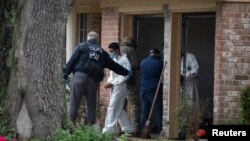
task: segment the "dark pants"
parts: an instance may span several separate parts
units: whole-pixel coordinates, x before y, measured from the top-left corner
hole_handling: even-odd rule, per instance
[[[76,118],[78,109],[79,108],[82,97],[83,95],[85,100],[86,112],[85,123],[87,124],[91,124],[91,125],[95,123],[96,110],[96,106],[97,88],[99,87],[99,83],[95,81],[85,73],[77,72],[76,72],[73,77],[71,91],[70,98],[69,113],[71,121],[75,123]]]
[[[146,121],[148,120],[151,107],[153,102],[156,89],[156,88],[152,89],[145,89],[141,91],[141,107],[142,105],[141,114],[141,129],[143,129]],[[160,133],[162,129],[162,125],[163,107],[163,102],[162,95],[163,97],[162,90],[163,89],[160,89],[155,105],[155,114],[151,115],[153,116],[155,116],[151,118],[156,120],[156,132]],[[151,123],[154,121],[150,121]]]

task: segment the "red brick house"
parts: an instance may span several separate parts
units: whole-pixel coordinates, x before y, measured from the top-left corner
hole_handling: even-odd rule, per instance
[[[250,0],[77,0],[76,4],[73,8],[68,20],[66,40],[66,55],[68,59],[77,43],[85,41],[87,32],[93,30],[98,32],[101,36],[101,46],[106,49],[109,43],[115,41],[120,42],[123,37],[127,36],[131,36],[135,38],[139,47],[137,48],[140,58],[146,57],[149,49],[155,47],[160,49],[164,58],[168,63],[164,75],[164,119],[163,124],[167,137],[176,137],[178,133],[177,127],[175,122],[176,118],[173,112],[178,108],[180,93],[180,68],[181,50],[184,48],[196,56],[200,67],[200,75],[199,79],[200,85],[199,89],[200,97],[209,100],[208,107],[205,116],[213,118],[213,124],[220,124],[229,120],[234,120],[238,118],[240,114],[240,90],[244,87],[250,84]],[[101,87],[100,94],[100,101],[107,105],[109,98],[109,93]],[[164,47],[160,46],[164,41]]]

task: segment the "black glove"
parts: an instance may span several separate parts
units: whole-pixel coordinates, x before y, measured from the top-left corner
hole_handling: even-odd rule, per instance
[[[183,85],[184,81],[184,76],[182,74],[180,77],[180,84]]]
[[[180,80],[180,82],[183,82],[184,81],[184,77],[185,76],[181,75]]]
[[[134,75],[134,71],[132,70],[130,70],[128,74],[129,77],[132,77]]]
[[[63,79],[68,79],[68,77],[69,76],[65,75],[64,74]]]
[[[65,85],[68,84],[69,84],[69,79],[67,75],[64,75],[63,77],[63,81]]]

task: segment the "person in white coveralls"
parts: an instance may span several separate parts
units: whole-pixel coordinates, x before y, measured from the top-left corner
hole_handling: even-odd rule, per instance
[[[188,52],[187,52],[185,57],[183,53],[182,55],[181,66],[181,75],[183,81],[182,83],[184,92],[183,93],[187,94],[195,107],[199,106],[199,101],[198,84],[198,76],[199,66],[195,56],[192,54]],[[183,64],[184,60],[184,56],[185,58],[185,64]],[[184,69],[185,68],[187,69]]]
[[[125,76],[119,75],[112,71],[110,71],[110,74],[108,78],[107,83],[103,86],[107,89],[110,88],[110,100],[109,105],[107,109],[107,113],[105,121],[105,125],[102,131],[104,133],[115,133],[116,122],[117,123],[118,122],[121,128],[122,132],[127,132],[125,133],[130,134],[134,132],[134,128],[132,125],[126,112],[123,108],[125,100],[125,98],[127,90],[127,86],[126,81],[127,81],[129,77]],[[115,42],[112,42],[109,46],[109,53],[111,58],[116,62],[125,68],[129,70],[131,70],[131,65],[127,57],[122,55],[121,56],[119,44]]]

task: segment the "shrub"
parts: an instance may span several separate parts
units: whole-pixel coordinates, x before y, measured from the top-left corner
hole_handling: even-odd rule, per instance
[[[83,127],[75,127],[77,128],[73,131],[61,129],[56,130],[52,137],[52,140],[55,141],[111,141],[112,139],[112,135],[110,134],[102,134],[100,130],[98,128],[91,126],[85,126]]]
[[[128,139],[127,134],[122,134],[118,139],[118,141],[128,141]]]
[[[13,137],[14,137],[14,128],[11,127],[10,122],[9,116],[7,111],[5,111],[7,110],[1,107],[1,102],[0,104],[0,135],[3,135],[7,138],[5,139],[9,139]]]
[[[203,101],[201,100],[199,105],[198,107],[194,107],[192,102],[189,97],[188,94],[184,93],[182,93],[181,99],[181,103],[179,107],[176,112],[177,120],[177,125],[180,131],[180,138],[195,138],[196,136],[196,132],[199,128],[203,120],[204,116],[204,112],[208,105],[208,101]]]
[[[242,107],[241,112],[241,116],[244,123],[250,124],[250,86],[247,86],[247,87],[241,90],[241,109]]]

